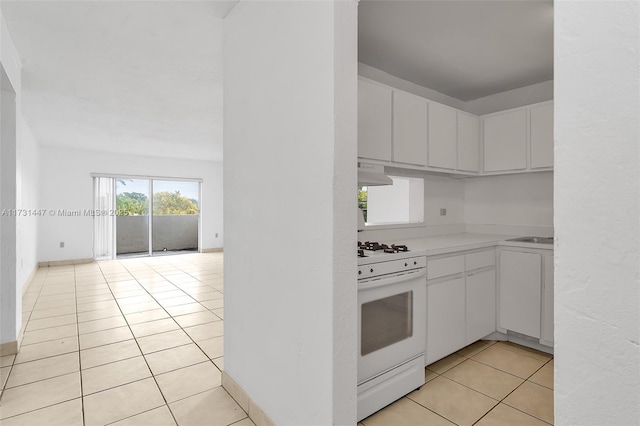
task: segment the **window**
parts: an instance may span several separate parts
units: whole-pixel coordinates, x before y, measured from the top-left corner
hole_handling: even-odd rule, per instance
[[[380,225],[424,223],[424,178],[389,176],[393,180],[393,185],[381,186],[360,187],[358,193],[358,207],[363,210],[366,226]]]

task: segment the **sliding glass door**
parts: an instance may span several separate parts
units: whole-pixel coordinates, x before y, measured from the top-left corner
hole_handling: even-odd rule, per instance
[[[150,239],[150,223],[149,210],[150,196],[150,179],[116,178],[116,208],[117,212],[116,221],[116,252],[117,256],[140,256],[149,255]]]
[[[200,182],[195,180],[159,179],[131,177],[94,176],[94,205],[96,210],[115,212],[118,214],[94,218],[94,258],[103,259],[185,253],[199,251],[200,232]]]
[[[185,181],[153,180],[152,184],[153,190],[153,200],[152,231],[153,229],[152,248],[153,254],[171,254],[198,251],[199,213],[200,182]]]

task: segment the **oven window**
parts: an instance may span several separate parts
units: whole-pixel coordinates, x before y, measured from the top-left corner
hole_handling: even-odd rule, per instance
[[[411,337],[413,333],[413,291],[407,292],[372,301],[361,305],[361,355],[363,356]]]

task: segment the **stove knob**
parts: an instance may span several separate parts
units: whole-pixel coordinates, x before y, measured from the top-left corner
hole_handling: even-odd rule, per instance
[[[362,273],[362,272],[360,269],[358,272],[358,275],[361,275]]]
[[[417,261],[414,261],[414,265],[417,265]]]
[[[408,265],[409,264],[405,262],[404,266],[407,267]]]
[[[372,274],[374,272],[373,268],[371,268],[370,271]]]

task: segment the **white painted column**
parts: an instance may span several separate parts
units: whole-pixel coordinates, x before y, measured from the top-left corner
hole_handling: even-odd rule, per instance
[[[640,3],[636,1],[555,1],[555,236],[555,425],[640,425],[640,200]]]
[[[18,308],[17,304],[18,294],[16,283],[16,216],[9,211],[16,208],[16,119],[15,94],[7,90],[11,88],[7,79],[3,78],[3,83],[0,95],[0,211],[7,210],[6,214],[0,216],[0,334],[0,342],[3,351],[13,352],[17,346],[5,346],[4,344],[17,341],[20,325]]]
[[[18,139],[17,116],[19,111],[21,82],[20,73],[21,66],[17,52],[11,40],[3,18],[0,13],[0,174],[0,212],[4,209],[12,210],[17,208],[17,151]],[[16,353],[22,320],[22,291],[18,288],[16,278],[16,216],[10,213],[0,216],[0,354]]]
[[[246,392],[254,407],[259,407],[278,425],[308,425],[355,424],[356,414],[356,245],[357,19],[356,1],[241,1],[225,19],[224,66],[224,213],[225,242],[225,373]]]

